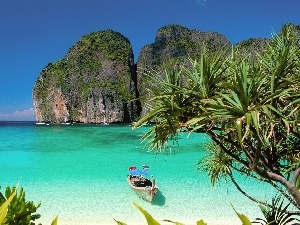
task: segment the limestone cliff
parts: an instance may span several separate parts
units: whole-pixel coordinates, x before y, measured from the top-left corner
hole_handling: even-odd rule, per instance
[[[73,122],[94,123],[110,122],[109,123],[131,122],[137,119],[140,114],[144,115],[148,110],[145,106],[147,99],[147,88],[155,87],[145,74],[149,69],[158,71],[164,76],[163,66],[169,63],[173,65],[188,65],[189,59],[197,59],[201,54],[203,50],[215,53],[219,51],[231,54],[232,48],[238,49],[239,54],[251,54],[255,58],[257,53],[262,53],[271,41],[270,39],[251,38],[240,42],[233,46],[225,36],[215,32],[204,32],[197,30],[191,30],[180,25],[173,24],[160,28],[157,32],[154,42],[142,47],[136,64],[134,64],[134,58],[131,45],[128,39],[119,33],[111,30],[96,32],[84,36],[70,48],[65,57],[58,61],[47,65],[41,72],[35,83],[33,91],[33,98],[36,111],[37,122],[46,121],[53,123]],[[299,32],[299,26],[288,24],[282,27],[291,26],[295,32]],[[138,97],[142,101],[135,101]]]
[[[200,56],[203,49],[214,52],[219,51],[227,51],[231,49],[231,44],[225,36],[215,32],[204,32],[197,30],[190,30],[187,28],[177,24],[173,24],[160,28],[157,33],[154,43],[142,47],[137,62],[137,76],[138,88],[141,99],[141,103],[143,108],[142,112],[143,116],[147,111],[145,104],[147,100],[147,88],[149,88],[149,82],[148,78],[145,74],[146,70],[153,69],[157,71],[163,70],[163,65],[171,59],[178,64],[184,63],[189,59],[194,59]]]
[[[143,46],[140,52],[137,63],[137,71],[139,78],[144,70],[148,68],[156,68],[162,65],[167,61],[171,59],[178,58],[181,62],[185,58],[195,58],[201,55],[201,51],[205,46],[208,51],[227,50],[231,48],[231,44],[228,39],[224,36],[218,33],[214,32],[202,32],[198,30],[190,30],[187,28],[177,24],[173,24],[160,28],[157,33],[154,43]]]
[[[271,40],[270,39],[262,38],[250,38],[250,39],[242,41],[236,44],[235,47],[238,50],[239,54],[243,55],[250,54],[254,60],[257,56],[257,54],[261,54],[268,46]]]
[[[128,39],[119,33],[111,30],[103,31],[92,33],[83,37],[69,50],[64,58],[56,62],[48,64],[41,72],[34,86],[33,93],[33,99],[35,107],[37,121],[48,121],[54,123],[61,123],[69,121],[74,122],[92,123],[113,122],[128,122],[133,120],[137,115],[137,108],[135,102],[129,101],[136,98],[134,59],[131,45]]]

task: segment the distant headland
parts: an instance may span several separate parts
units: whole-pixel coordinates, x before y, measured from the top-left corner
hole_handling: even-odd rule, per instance
[[[239,52],[252,54],[254,58],[257,52],[262,52],[271,39],[253,38],[240,42],[233,46],[225,36],[216,32],[203,32],[199,30],[191,30],[178,24],[172,24],[158,29],[154,43],[143,46],[135,63],[131,44],[129,40],[118,32],[111,30],[105,30],[91,33],[82,37],[69,49],[64,58],[48,64],[40,73],[34,85],[33,92],[33,100],[35,108],[37,122],[60,123],[72,122],[83,123],[128,123],[136,120],[139,116],[147,111],[144,99],[147,99],[147,89],[149,81],[145,72],[150,69],[160,70],[166,62],[172,60],[181,63],[188,59],[194,59],[199,57],[204,47],[209,51],[230,51],[232,47],[237,48]],[[300,30],[300,26],[293,25],[295,29]]]

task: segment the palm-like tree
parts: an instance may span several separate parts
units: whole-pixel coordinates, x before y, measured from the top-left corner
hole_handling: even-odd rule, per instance
[[[203,160],[200,165],[208,171],[212,180],[216,181],[218,177],[227,176],[233,177],[231,170],[252,177],[260,181],[267,182],[275,188],[293,204],[300,211],[300,194],[298,186],[300,171],[300,143],[299,126],[300,116],[299,112],[300,86],[299,33],[292,32],[287,25],[280,35],[275,35],[268,49],[254,61],[249,57],[239,57],[233,49],[232,54],[223,53],[223,55],[203,54],[199,60],[193,62],[190,66],[182,67],[176,70],[172,69],[166,71],[166,80],[152,74],[155,83],[159,79],[156,90],[149,90],[153,97],[154,106],[147,115],[139,120],[134,126],[137,127],[148,121],[156,120],[156,125],[148,132],[145,138],[149,137],[153,147],[166,144],[171,134],[172,138],[183,125],[195,130],[202,129],[207,133],[215,144],[221,150],[222,154],[212,154],[213,158],[226,156],[227,160],[220,161],[219,167],[224,169],[216,170],[216,165],[207,159]]]

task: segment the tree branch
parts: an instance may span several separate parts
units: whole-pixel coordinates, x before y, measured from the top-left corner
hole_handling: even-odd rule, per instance
[[[295,186],[297,181],[297,180],[300,174],[300,167],[298,167],[294,172],[292,179],[292,182]]]
[[[219,145],[221,149],[232,158],[243,165],[244,167],[249,168],[249,166],[248,166],[246,161],[242,160],[242,159],[235,155],[226,148],[224,146],[218,138],[216,134],[211,130],[206,130],[206,133],[210,136],[213,141],[217,143],[218,147]],[[227,140],[226,140],[227,142],[229,141]]]
[[[286,192],[280,188],[277,184],[269,180],[270,181],[265,181],[268,183],[281,193],[287,200],[290,200],[288,201],[292,203],[290,204],[292,204],[296,207],[298,207],[298,206],[295,200],[290,197],[291,196],[286,193],[288,192]]]
[[[243,190],[242,189],[235,180],[231,172],[230,171],[229,176],[231,179],[233,183],[236,187],[238,190],[239,191],[245,196],[251,200],[259,204],[264,205],[269,207],[273,207],[271,205],[266,202],[261,201],[256,199],[253,197],[249,195]]]

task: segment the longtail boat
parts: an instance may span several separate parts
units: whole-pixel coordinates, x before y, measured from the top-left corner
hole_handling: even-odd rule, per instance
[[[145,165],[143,165],[143,169],[139,169],[138,170],[136,166],[133,166],[129,167],[129,175],[127,176],[127,180],[132,189],[136,192],[138,196],[145,200],[149,202],[152,202],[153,198],[155,197],[157,192],[159,188],[156,186],[155,179],[149,172],[149,166]],[[150,177],[152,178],[150,181]]]

